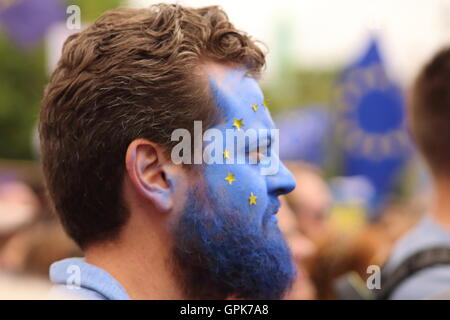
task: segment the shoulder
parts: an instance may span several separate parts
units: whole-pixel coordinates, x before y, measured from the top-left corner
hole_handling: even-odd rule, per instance
[[[390,299],[395,300],[410,300],[425,299],[449,289],[450,287],[450,266],[438,266],[434,267],[431,267],[421,271],[405,280],[392,292]]]
[[[389,271],[397,266],[407,258],[416,253],[422,250],[438,246],[448,246],[450,249],[450,232],[445,229],[439,224],[430,218],[429,217],[425,217],[416,224],[416,226],[397,242],[387,263],[386,267]]]
[[[450,247],[450,232],[434,221],[430,218],[426,217],[419,222],[415,227],[398,242],[386,266],[388,273],[397,267],[409,257],[423,250],[435,247]],[[391,299],[422,299],[426,298],[450,288],[450,265],[441,265],[427,268],[412,275],[400,283],[390,296]]]

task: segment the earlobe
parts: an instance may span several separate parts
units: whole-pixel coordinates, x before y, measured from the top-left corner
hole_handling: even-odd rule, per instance
[[[145,139],[136,139],[129,146],[126,155],[126,169],[133,186],[139,195],[152,203],[157,210],[164,212],[168,212],[172,210],[173,204],[173,188],[167,176],[166,166],[167,164],[163,151],[161,147]]]

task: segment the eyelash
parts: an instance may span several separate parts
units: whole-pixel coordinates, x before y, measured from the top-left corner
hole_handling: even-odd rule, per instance
[[[264,153],[256,151],[254,151],[249,153],[249,157],[256,157],[257,161],[257,165],[258,164],[262,161],[261,160],[265,158],[267,156]]]
[[[252,157],[256,157],[257,161],[256,165],[262,162],[260,161],[268,156],[267,151],[270,150],[271,145],[271,141],[270,140],[266,147],[258,148],[258,150],[250,151],[248,146],[246,146],[246,148],[245,152],[249,158]]]

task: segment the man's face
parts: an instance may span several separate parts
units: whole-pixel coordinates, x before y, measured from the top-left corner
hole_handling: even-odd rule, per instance
[[[265,106],[262,93],[256,81],[246,76],[244,71],[222,67],[210,68],[210,86],[224,120],[215,127],[217,133],[221,131],[223,138],[220,143],[223,147],[221,151],[225,163],[216,163],[204,164],[201,177],[192,183],[188,199],[175,231],[175,255],[178,267],[186,291],[191,297],[206,298],[223,298],[230,297],[254,299],[274,299],[281,298],[290,285],[295,273],[289,250],[279,230],[276,215],[279,208],[278,196],[289,192],[295,187],[295,183],[289,171],[283,166],[274,150],[270,150],[270,140],[276,140],[275,128],[268,110]],[[257,135],[249,134],[243,145],[231,142],[226,130],[243,132],[250,129]],[[245,158],[244,163],[238,163],[238,154]],[[264,172],[263,167],[272,167],[272,169]]]

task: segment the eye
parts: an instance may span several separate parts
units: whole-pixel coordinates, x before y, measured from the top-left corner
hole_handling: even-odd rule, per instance
[[[264,152],[259,151],[254,151],[249,153],[249,158],[251,159],[255,159],[257,164],[261,163],[261,161],[262,161],[266,158],[266,154],[264,154]]]

